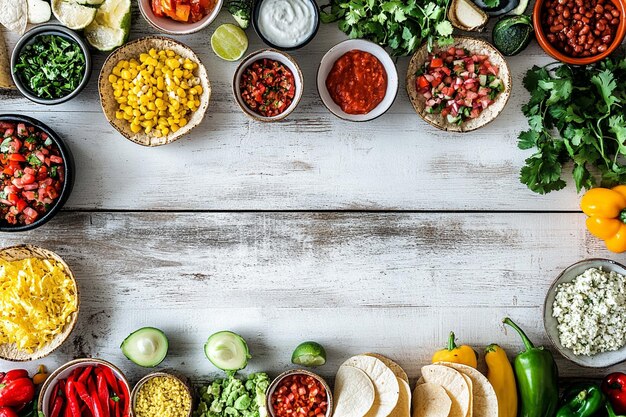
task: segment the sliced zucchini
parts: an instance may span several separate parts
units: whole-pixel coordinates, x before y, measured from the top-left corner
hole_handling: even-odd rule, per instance
[[[168,350],[168,340],[164,332],[159,329],[152,327],[145,327],[137,330],[129,335],[122,343],[120,347],[125,356],[130,360],[136,364],[143,367],[154,367],[160,364],[166,357]]]
[[[220,331],[210,336],[205,344],[204,349],[206,356],[212,364],[218,368],[227,372],[234,372],[243,369],[247,366],[248,361],[251,357],[246,341],[239,335],[230,331]]]

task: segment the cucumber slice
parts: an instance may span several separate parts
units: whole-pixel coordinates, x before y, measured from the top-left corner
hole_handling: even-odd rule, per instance
[[[234,372],[243,369],[247,366],[248,361],[251,357],[246,341],[239,335],[230,331],[220,331],[210,336],[207,341],[204,347],[205,354],[212,364],[218,368],[227,372]]]
[[[145,327],[137,330],[129,335],[122,343],[120,347],[125,356],[134,363],[143,367],[154,367],[160,364],[166,356],[168,351],[168,340],[164,332],[159,329],[151,327]]]

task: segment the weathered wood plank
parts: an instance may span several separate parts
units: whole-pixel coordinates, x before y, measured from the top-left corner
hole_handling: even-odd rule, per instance
[[[518,182],[518,172],[528,154],[516,148],[516,138],[519,131],[526,128],[526,121],[519,109],[529,96],[520,84],[525,70],[534,64],[551,61],[535,43],[521,55],[509,59],[514,81],[514,90],[508,106],[497,120],[480,131],[463,135],[447,135],[425,123],[415,115],[404,90],[404,77],[409,58],[399,58],[400,91],[393,107],[385,116],[367,123],[357,124],[338,120],[323,107],[316,91],[315,76],[320,59],[331,46],[346,38],[334,25],[323,25],[314,41],[294,55],[301,65],[305,76],[305,93],[299,108],[286,122],[271,124],[252,122],[239,111],[232,96],[231,81],[236,64],[222,61],[211,52],[210,36],[217,24],[199,34],[179,38],[194,48],[208,68],[213,86],[212,101],[205,121],[189,137],[160,149],[143,149],[125,140],[110,127],[101,113],[96,90],[98,71],[106,55],[95,53],[95,66],[90,85],[76,100],[52,108],[31,103],[15,94],[0,96],[0,112],[16,112],[33,115],[48,123],[68,141],[76,156],[79,174],[75,192],[67,207],[73,209],[258,210],[323,209],[464,210],[577,210],[577,197],[572,189],[547,196],[536,196]],[[132,38],[153,32],[135,10]],[[250,51],[263,47],[258,37],[250,30]],[[230,18],[224,11],[218,22],[228,22]],[[17,38],[11,34],[10,44]]]
[[[480,348],[496,340],[514,352],[519,346],[516,335],[505,335],[499,324],[505,314],[519,319],[536,341],[547,345],[541,322],[542,303],[549,284],[563,268],[581,259],[596,256],[618,259],[585,233],[582,214],[471,214],[243,213],[62,213],[46,226],[34,232],[2,236],[2,246],[25,242],[41,245],[58,252],[73,267],[81,288],[82,310],[79,326],[66,346],[46,362],[56,364],[75,356],[96,355],[116,360],[135,378],[143,372],[123,359],[117,347],[127,333],[146,324],[164,328],[172,337],[172,354],[166,365],[180,368],[198,380],[213,371],[202,355],[202,343],[211,332],[226,328],[236,329],[249,338],[257,358],[253,368],[266,368],[275,373],[287,366],[292,348],[304,339],[318,339],[330,348],[331,363],[321,371],[328,376],[347,355],[374,350],[396,356],[414,378],[433,350],[442,344],[449,330],[455,330],[461,339]],[[585,371],[559,360],[564,376],[599,375],[599,372]]]

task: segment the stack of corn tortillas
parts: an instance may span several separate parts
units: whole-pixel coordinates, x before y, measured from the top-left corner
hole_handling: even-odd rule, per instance
[[[14,87],[10,73],[10,66],[8,54],[7,49],[4,38],[3,34],[0,30],[0,89],[9,89]]]
[[[477,370],[469,366],[453,363],[442,362],[435,364],[422,367],[422,376],[418,381],[414,391],[412,403],[413,411],[412,417],[498,417],[498,401],[494,390],[488,379]]]
[[[335,402],[334,417],[410,417],[411,394],[407,375],[399,365],[384,356],[376,354],[364,354],[352,357],[343,363],[339,369],[335,382],[334,398]]]

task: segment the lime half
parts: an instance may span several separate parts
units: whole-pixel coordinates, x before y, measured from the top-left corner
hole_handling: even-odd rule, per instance
[[[56,0],[52,0],[51,5],[52,11],[55,17],[65,26],[73,30],[81,30],[88,26],[94,19],[97,9],[92,7],[85,6],[73,1]]]
[[[318,342],[308,341],[297,346],[292,355],[292,363],[308,367],[312,367],[324,365],[326,362],[326,351]]]
[[[211,45],[213,50],[217,56],[227,61],[235,61],[240,59],[246,51],[248,47],[248,39],[244,31],[240,27],[233,24],[223,24],[217,28],[211,37]]]
[[[95,48],[101,51],[109,51],[125,43],[128,38],[130,30],[131,10],[131,0],[106,0],[97,10],[94,21],[85,28],[85,36],[90,44]]]

